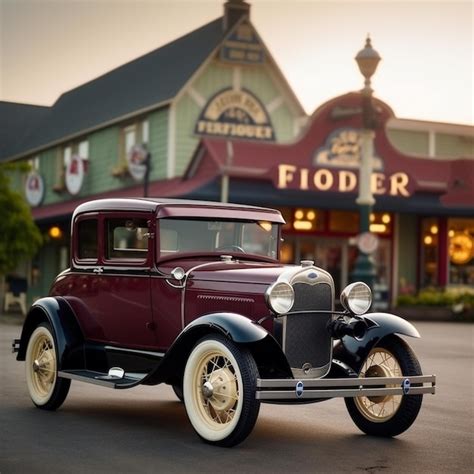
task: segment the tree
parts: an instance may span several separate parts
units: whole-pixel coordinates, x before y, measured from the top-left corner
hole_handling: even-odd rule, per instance
[[[42,244],[43,240],[42,236],[38,228],[34,222],[29,207],[20,193],[12,189],[9,173],[16,171],[24,171],[20,165],[4,164],[0,164],[0,275],[4,275],[14,270],[21,261],[31,258],[38,251]]]

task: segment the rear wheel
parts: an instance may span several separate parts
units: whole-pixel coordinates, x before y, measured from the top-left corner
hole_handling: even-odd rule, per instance
[[[48,323],[41,323],[33,332],[28,343],[25,361],[27,386],[31,398],[34,404],[39,408],[50,410],[54,410],[60,407],[64,401],[68,393],[70,386],[70,380],[57,377],[57,354],[53,334],[51,327]]]
[[[386,396],[377,396],[349,398],[345,399],[347,408],[352,419],[360,430],[370,435],[390,437],[398,435],[408,429],[416,419],[422,404],[422,395],[390,395]],[[381,341],[377,346],[372,349],[363,364],[359,376],[364,377],[397,377],[422,375],[421,367],[415,355],[409,346],[400,337],[392,336]]]
[[[216,445],[230,447],[242,442],[251,432],[258,416],[260,402],[255,398],[258,373],[256,364],[250,352],[245,348],[238,347],[231,341],[220,335],[212,335],[202,339],[196,344],[187,361],[184,376],[183,390],[185,407],[191,423],[196,432],[205,442]]]

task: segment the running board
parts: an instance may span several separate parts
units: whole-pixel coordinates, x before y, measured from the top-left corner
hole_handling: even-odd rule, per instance
[[[105,373],[95,371],[83,370],[67,370],[67,371],[58,371],[58,377],[79,381],[115,389],[125,389],[133,387],[139,384],[141,381],[147,374],[135,374],[125,373],[123,377],[115,377]]]
[[[436,378],[435,374],[426,376],[387,377],[332,379],[257,379],[257,387],[256,398],[263,401],[268,400],[322,399],[323,398],[373,396],[435,394]]]

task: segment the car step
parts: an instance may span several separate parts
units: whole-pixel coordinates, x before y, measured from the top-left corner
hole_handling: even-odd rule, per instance
[[[147,374],[139,373],[124,373],[122,370],[123,376],[121,377],[113,374],[118,372],[115,372],[111,369],[108,374],[101,372],[86,370],[73,370],[59,371],[58,376],[62,378],[70,379],[116,389],[123,389],[130,388],[139,384],[141,381]]]

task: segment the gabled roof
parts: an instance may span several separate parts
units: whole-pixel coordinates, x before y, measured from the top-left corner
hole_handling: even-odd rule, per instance
[[[0,101],[0,162],[3,158],[12,154],[14,150],[20,146],[24,139],[26,133],[30,130],[38,126],[48,115],[50,108],[41,106]]]
[[[91,81],[63,94],[42,118],[42,124],[36,127],[37,123],[33,123],[28,128],[28,133],[14,146],[0,147],[0,159],[14,156],[47,145],[118,119],[135,112],[168,102],[173,99],[199,67],[218,46],[226,34],[223,29],[221,17],[170,43],[113,70]],[[9,120],[0,108],[0,121]]]

